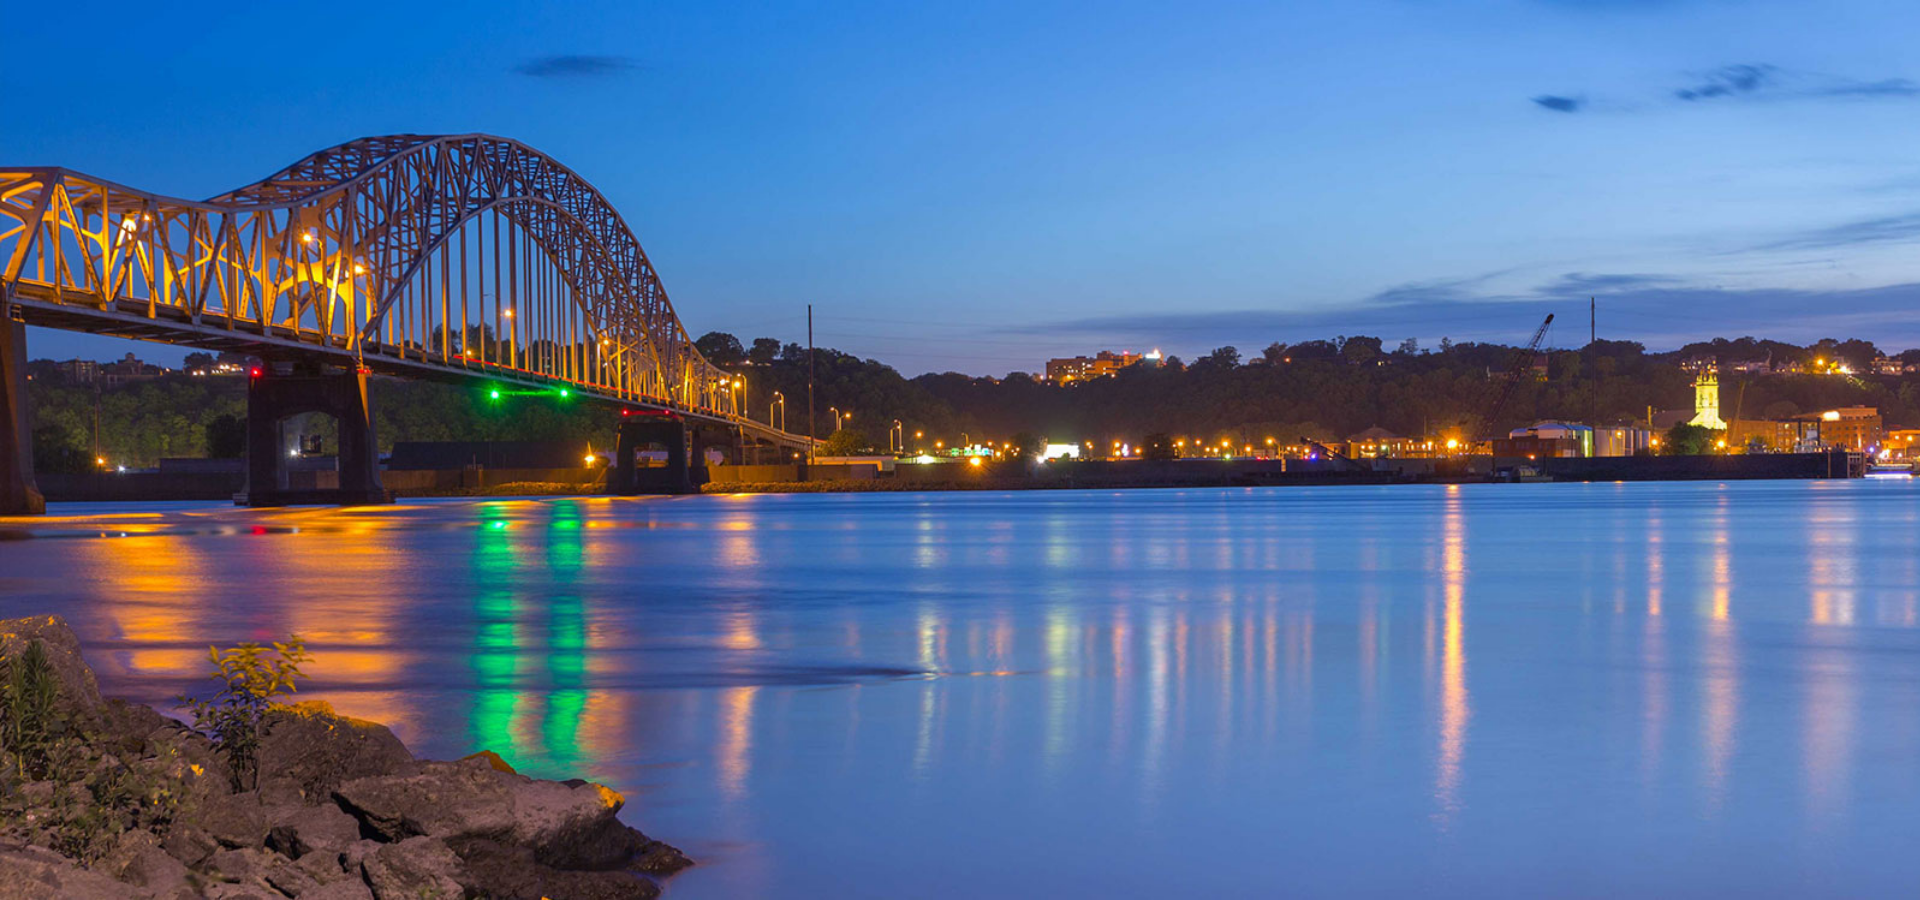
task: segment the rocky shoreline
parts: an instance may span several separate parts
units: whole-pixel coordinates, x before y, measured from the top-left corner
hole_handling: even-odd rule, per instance
[[[102,698],[72,631],[58,615],[0,621],[0,655],[15,660],[36,641],[43,647],[57,687],[57,709],[66,737],[58,747],[61,776],[29,781],[10,757],[0,798],[0,898],[217,898],[257,900],[386,900],[430,898],[494,898],[498,900],[648,900],[660,894],[659,880],[692,864],[681,852],[618,821],[625,798],[606,786],[580,780],[552,781],[521,776],[497,755],[484,751],[457,761],[419,761],[384,725],[338,715],[322,701],[275,707],[257,751],[257,784],[239,791],[226,761],[209,739],[143,705]]]

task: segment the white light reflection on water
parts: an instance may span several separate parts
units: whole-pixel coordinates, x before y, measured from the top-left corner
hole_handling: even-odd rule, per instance
[[[378,510],[247,511],[212,507],[66,508],[50,519],[0,524],[33,539],[0,542],[0,612],[62,612],[83,635],[107,690],[157,702],[196,685],[205,644],[306,633],[319,653],[310,692],[353,714],[390,721],[424,754],[447,757],[488,746],[533,773],[598,777],[628,793],[631,821],[690,850],[703,864],[673,881],[670,896],[1170,896],[1903,894],[1920,882],[1908,824],[1920,790],[1920,555],[1913,552],[1920,484],[1880,480],[1839,483],[1483,486],[419,503]]]

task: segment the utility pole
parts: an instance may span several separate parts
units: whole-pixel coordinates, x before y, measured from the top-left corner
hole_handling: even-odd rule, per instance
[[[1600,423],[1598,419],[1598,393],[1600,388],[1599,353],[1597,346],[1597,302],[1595,297],[1590,296],[1590,340],[1589,349],[1592,360],[1593,371],[1591,377],[1590,418],[1589,422],[1591,433],[1597,438]]]
[[[814,385],[815,374],[814,361],[813,311],[810,302],[807,307],[808,357],[808,411],[809,463],[813,462],[817,455],[815,430]]]

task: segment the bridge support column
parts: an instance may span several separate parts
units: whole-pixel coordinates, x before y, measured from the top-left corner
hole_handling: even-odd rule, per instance
[[[12,319],[10,303],[0,308],[0,515],[37,515],[45,512],[45,501],[35,482],[32,453],[32,432],[27,392],[25,324]]]
[[[689,476],[696,490],[711,481],[708,449],[720,449],[723,455],[723,459],[737,463],[737,444],[730,430],[716,427],[694,427],[692,431],[692,453]]]
[[[607,492],[617,495],[654,494],[689,494],[698,492],[697,484],[690,478],[687,447],[688,431],[684,421],[677,416],[640,415],[623,418],[616,435],[614,462],[607,475]],[[662,467],[641,467],[635,456],[651,444],[665,447],[666,465]]]
[[[292,368],[283,373],[269,369],[249,378],[248,391],[246,505],[255,507],[306,504],[364,505],[392,502],[380,481],[375,437],[364,372]],[[338,482],[334,488],[292,487],[286,465],[289,449],[283,434],[285,421],[296,415],[318,412],[336,419],[338,438]]]

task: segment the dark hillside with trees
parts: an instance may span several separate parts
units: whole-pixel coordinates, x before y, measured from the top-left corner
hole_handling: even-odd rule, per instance
[[[944,372],[907,379],[883,363],[824,348],[815,351],[815,434],[832,433],[831,407],[852,415],[847,426],[884,451],[892,421],[901,420],[909,450],[961,439],[1007,441],[1023,434],[1056,441],[1141,442],[1152,432],[1259,444],[1265,437],[1338,439],[1375,425],[1408,436],[1436,435],[1474,423],[1491,397],[1490,374],[1506,371],[1515,348],[1496,344],[1447,342],[1428,352],[1407,341],[1391,349],[1379,338],[1355,336],[1266,347],[1253,355],[1225,346],[1185,364],[1177,359],[1124,369],[1112,377],[1057,386],[1016,371],[1001,379]],[[1545,379],[1525,376],[1493,430],[1501,431],[1544,419],[1642,421],[1649,410],[1692,407],[1691,377],[1679,363],[1708,356],[1720,359],[1722,417],[1779,418],[1843,406],[1877,406],[1889,428],[1920,427],[1920,374],[1744,374],[1730,370],[1735,363],[1769,361],[1776,366],[1839,359],[1857,373],[1871,372],[1879,350],[1864,340],[1828,340],[1806,347],[1748,338],[1695,343],[1669,353],[1649,354],[1636,342],[1600,341],[1581,349],[1546,352]],[[398,441],[560,439],[600,447],[610,445],[614,418],[593,403],[514,393],[494,401],[478,390],[382,378],[371,385],[382,450]],[[99,389],[100,453],[114,463],[144,468],[164,457],[237,455],[244,443],[244,378],[175,375]],[[788,430],[807,433],[808,353],[801,345],[711,333],[697,341],[710,358],[746,378],[745,412],[764,422],[776,390],[784,395]],[[45,471],[82,470],[92,464],[96,387],[63,383],[50,361],[35,361],[31,386],[36,464]],[[302,423],[301,430],[330,437],[331,422]],[[1920,363],[1920,351],[1910,350],[1895,358]]]

